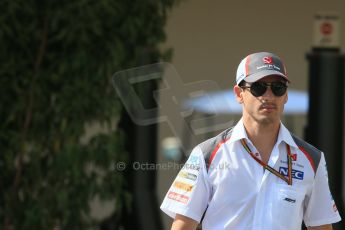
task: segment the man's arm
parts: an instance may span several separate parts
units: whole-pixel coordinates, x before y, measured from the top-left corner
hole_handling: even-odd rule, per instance
[[[171,230],[195,230],[197,228],[198,224],[198,222],[192,219],[182,215],[176,214],[176,216],[174,220],[172,225]]]
[[[331,224],[327,224],[327,225],[318,226],[314,227],[308,227],[308,230],[332,230],[333,229]]]

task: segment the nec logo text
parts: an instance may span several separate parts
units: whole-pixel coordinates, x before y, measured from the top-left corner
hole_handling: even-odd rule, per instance
[[[292,169],[292,178],[296,179],[303,180],[304,176],[304,172],[298,170]],[[280,173],[285,176],[288,176],[288,168],[284,167],[280,167],[279,169],[279,173]]]

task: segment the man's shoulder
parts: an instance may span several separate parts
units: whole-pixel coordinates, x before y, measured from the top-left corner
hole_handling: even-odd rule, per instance
[[[216,146],[220,143],[221,143],[229,139],[230,138],[232,133],[233,127],[232,127],[223,131],[217,135],[213,137],[206,140],[198,145],[202,151],[203,152],[205,153],[211,150],[211,152],[214,148]]]
[[[213,158],[221,145],[231,138],[231,134],[232,136],[233,127],[232,127],[225,130],[219,134],[212,138],[208,139],[205,141],[199,144],[198,146],[201,150],[204,156],[205,161],[207,169],[211,163]]]
[[[299,150],[301,150],[308,159],[310,162],[315,172],[316,172],[322,156],[322,151],[318,149],[314,146],[302,139],[291,133],[291,135],[297,146],[298,146]]]

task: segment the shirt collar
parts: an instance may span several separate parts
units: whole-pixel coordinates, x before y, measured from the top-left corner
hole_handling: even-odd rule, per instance
[[[230,143],[240,140],[244,138],[248,141],[250,141],[247,135],[246,131],[244,127],[242,117],[233,129],[229,142]],[[293,147],[298,148],[291,135],[287,128],[281,123],[280,122],[280,127],[278,135],[277,142],[278,146],[281,142],[284,142]]]
[[[278,134],[277,143],[280,144],[282,142],[284,142],[292,147],[298,148],[298,147],[294,141],[291,135],[291,134],[287,128],[281,123],[280,124],[280,129]]]
[[[233,129],[231,136],[229,140],[229,144],[230,143],[240,140],[244,138],[247,140],[249,140],[249,139],[246,132],[244,127],[242,117],[238,122]]]

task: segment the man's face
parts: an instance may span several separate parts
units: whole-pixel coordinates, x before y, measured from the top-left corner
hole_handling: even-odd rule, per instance
[[[237,84],[234,88],[234,92],[239,103],[243,104],[243,116],[245,119],[249,119],[253,120],[258,123],[263,124],[269,124],[277,122],[280,122],[280,118],[283,112],[284,106],[288,99],[287,92],[281,96],[275,96],[272,91],[270,85],[264,94],[260,96],[256,97],[252,95],[249,88],[240,88]],[[268,83],[277,82],[283,82],[283,78],[275,76],[268,76],[259,80],[258,82],[264,82]],[[252,83],[247,83],[248,86]]]

